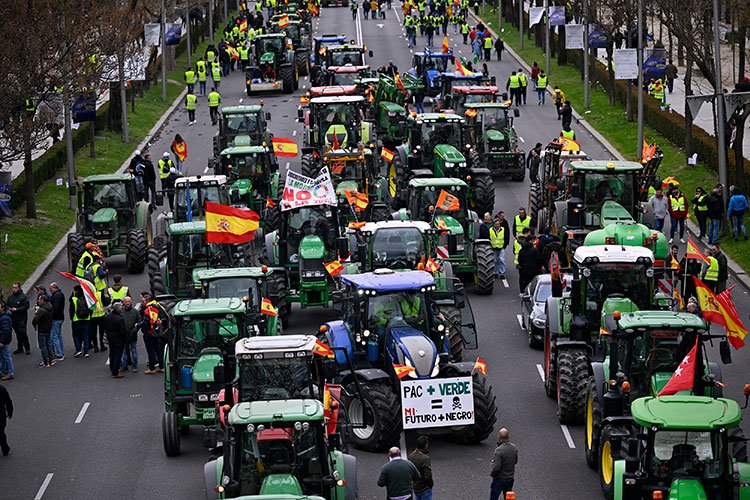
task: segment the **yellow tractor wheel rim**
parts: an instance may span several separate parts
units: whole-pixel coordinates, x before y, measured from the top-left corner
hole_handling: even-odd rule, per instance
[[[589,451],[592,449],[593,435],[593,403],[590,394],[587,398],[586,413],[586,444]]]
[[[396,196],[397,190],[396,167],[392,163],[389,167],[389,171],[388,175],[389,181],[389,191],[392,198]]]
[[[609,441],[605,441],[602,447],[601,462],[601,472],[602,478],[605,484],[609,486],[612,483],[613,473],[613,459],[611,453],[611,446]]]

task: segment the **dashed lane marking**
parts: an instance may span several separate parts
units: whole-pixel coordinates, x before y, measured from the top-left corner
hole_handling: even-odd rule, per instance
[[[85,402],[82,407],[75,421],[75,424],[80,424],[82,421],[90,405],[90,402]]]
[[[46,490],[50,483],[54,475],[54,473],[48,473],[45,478],[36,495],[33,500],[41,500],[45,494]]]
[[[519,140],[524,143],[525,143],[525,141],[522,136],[519,136]]]
[[[294,130],[292,135],[295,136],[297,135],[297,130]]]
[[[504,278],[500,280],[502,281],[504,287],[507,288],[509,288],[509,284],[507,280]]]
[[[541,364],[536,364],[536,367],[542,381],[543,383],[545,380],[545,376],[543,368]]]
[[[576,447],[567,426],[561,424],[561,428],[564,436],[568,445],[570,449],[575,449]]]
[[[209,168],[207,165],[204,169],[204,173],[207,173],[209,169]]]
[[[403,459],[407,459],[405,433],[406,432],[402,431],[400,437],[400,444],[401,458]]]
[[[285,167],[288,170],[290,167],[290,162],[286,162]]]
[[[518,323],[520,328],[523,329],[523,322],[521,313],[516,315]]]

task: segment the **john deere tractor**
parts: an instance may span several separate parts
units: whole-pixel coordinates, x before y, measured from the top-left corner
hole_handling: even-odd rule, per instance
[[[436,110],[441,110],[446,112],[450,110],[459,115],[464,116],[467,109],[466,105],[470,104],[495,103],[506,94],[500,95],[500,89],[493,85],[454,85],[449,93],[444,96],[436,103]]]
[[[477,213],[466,207],[469,203],[467,196],[468,185],[460,179],[440,178],[417,178],[408,182],[408,206],[393,214],[393,218],[399,220],[414,220],[428,222],[439,234],[436,250],[437,256],[450,264],[453,273],[459,276],[468,274],[475,286],[475,292],[482,295],[494,293],[494,255],[489,240],[479,239],[479,225]],[[443,192],[458,199],[458,207],[442,208],[437,203]]]
[[[326,64],[326,60],[325,56],[328,49],[335,46],[343,45],[347,43],[347,39],[345,35],[327,34],[313,37],[313,49],[310,56],[311,64],[311,73],[316,66],[319,66],[325,68]],[[311,78],[311,84],[314,79]],[[365,64],[364,61],[361,63]]]
[[[310,34],[301,20],[294,20],[288,19],[286,26],[281,27],[277,21],[272,22],[272,32],[283,34],[291,40],[294,53],[294,65],[299,75],[305,76],[309,75],[310,69],[310,53],[311,41]]]
[[[245,70],[247,96],[261,92],[282,92],[286,94],[290,94],[299,87],[299,73],[295,63],[295,52],[291,47],[291,43],[284,33],[273,33],[256,36],[253,40],[253,61]]]
[[[624,314],[617,311],[612,315],[605,316],[601,332],[602,337],[608,339],[604,358],[600,361],[592,361],[586,396],[585,431],[585,452],[588,465],[595,469],[601,462],[600,479],[606,496],[611,497],[614,486],[611,473],[612,461],[611,453],[601,454],[600,444],[602,436],[626,435],[635,430],[635,423],[632,419],[631,406],[638,398],[658,395],[678,368],[683,367],[682,361],[697,344],[696,370],[693,385],[695,394],[721,397],[721,371],[717,365],[708,361],[703,342],[724,336],[710,335],[703,320],[693,314],[668,311],[637,311]],[[732,361],[728,342],[724,339],[720,343],[723,361]]]
[[[513,116],[510,115],[510,102],[504,103],[464,103],[465,113],[469,127],[470,143],[475,145],[479,152],[480,164],[491,172],[493,177],[508,176],[513,180],[519,182],[524,180],[525,174],[525,152],[519,148],[517,135],[513,126],[513,117],[521,116],[518,109],[513,108]]]
[[[213,170],[222,151],[230,147],[250,146],[270,144],[273,136],[268,127],[268,123],[271,119],[271,113],[263,110],[263,104],[258,105],[244,105],[224,107],[220,110],[219,128],[213,139],[213,158],[209,159],[209,169]]]
[[[453,439],[466,443],[479,443],[488,437],[496,420],[496,405],[491,386],[480,370],[474,370],[474,363],[455,362],[451,359],[448,329],[432,295],[436,288],[434,278],[425,271],[395,272],[386,268],[370,273],[341,276],[346,290],[335,295],[334,306],[344,320],[328,322],[320,328],[320,334],[328,345],[344,348],[348,356],[338,350],[335,354],[341,368],[335,380],[346,387],[357,382],[362,385],[362,400],[353,400],[348,405],[348,414],[353,424],[363,424],[352,429],[354,446],[369,450],[381,450],[397,444],[402,428],[418,428],[449,435]],[[476,335],[473,318],[466,318],[461,333],[476,344]],[[457,305],[462,305],[463,298],[459,292],[454,298]],[[410,404],[402,409],[401,404],[408,394]],[[348,357],[354,364],[353,372],[345,362]],[[439,408],[443,410],[432,412],[426,409]]]
[[[363,46],[356,45],[353,41],[347,42],[343,37],[329,36],[325,36],[315,39],[317,50],[316,65],[312,67],[310,81],[312,86],[317,86],[326,85],[323,82],[323,76],[326,69],[334,67],[364,67],[368,66],[367,57],[372,57],[373,53],[372,51]]]
[[[405,106],[406,100],[409,95],[423,91],[424,85],[422,80],[414,77],[408,72],[400,77],[402,88],[387,74],[381,74],[375,88],[374,97],[370,97],[372,103],[370,116],[374,118],[375,125],[378,136],[382,141],[385,147],[393,150],[399,145],[407,141],[408,133],[407,110]]]
[[[148,202],[138,201],[137,197],[134,177],[130,174],[112,174],[110,175],[93,175],[85,178],[77,187],[78,206],[76,216],[76,231],[67,235],[67,249],[69,269],[74,273],[87,242],[95,242],[106,257],[126,254],[126,266],[129,273],[141,273],[145,267],[148,248],[152,241],[151,208]]]
[[[479,152],[471,146],[465,133],[465,118],[456,115],[437,113],[425,113],[409,119],[409,140],[396,148],[394,157],[388,167],[388,176],[392,195],[399,206],[405,206],[407,202],[407,184],[413,177],[440,177],[465,179],[469,185],[468,200],[470,208],[481,214],[494,213],[495,197],[494,185],[490,171],[482,166]]]

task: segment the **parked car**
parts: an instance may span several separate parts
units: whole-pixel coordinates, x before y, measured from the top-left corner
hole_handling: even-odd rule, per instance
[[[546,316],[545,309],[546,299],[551,296],[551,279],[549,274],[535,276],[524,291],[521,302],[521,326],[527,332],[529,346],[537,349],[542,347],[544,340]],[[564,280],[567,290],[572,282],[572,275],[564,274]]]

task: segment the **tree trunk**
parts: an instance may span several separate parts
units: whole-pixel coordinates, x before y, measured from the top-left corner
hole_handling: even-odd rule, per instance
[[[96,121],[89,122],[90,128],[89,127],[90,133],[90,158],[96,158],[96,145],[95,141],[96,141],[95,131],[96,125]],[[118,106],[113,106],[116,107]]]
[[[740,35],[739,42],[738,74],[738,81],[745,78],[746,58],[746,41],[748,34],[748,26],[740,26],[738,31]]]
[[[567,55],[567,51],[565,48],[565,38],[566,34],[564,25],[556,27],[558,28],[557,40],[558,58],[558,66],[567,65],[568,61]]]
[[[108,108],[108,112],[107,129],[114,132],[122,132],[122,108],[115,104],[120,91],[120,86],[119,82],[110,82],[110,104]]]
[[[22,120],[24,155],[24,169],[26,185],[26,218],[33,219],[37,218],[36,208],[34,174],[33,170],[31,137],[33,125],[33,117],[24,113]]]

